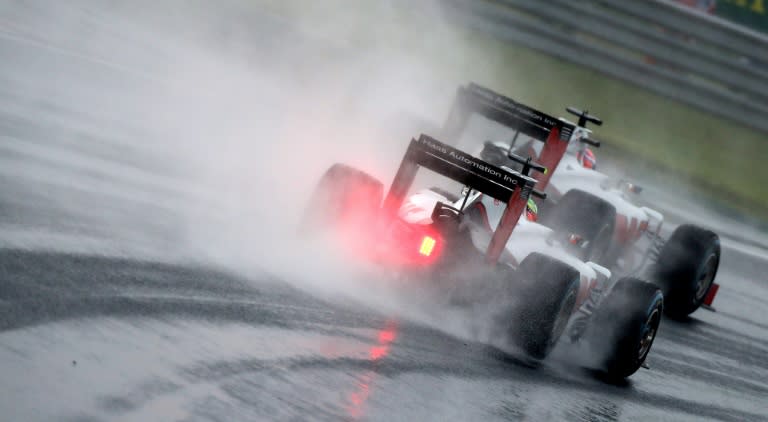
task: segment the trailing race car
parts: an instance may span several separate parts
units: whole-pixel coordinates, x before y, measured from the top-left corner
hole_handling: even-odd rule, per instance
[[[536,180],[528,176],[531,169],[544,169],[527,159],[520,172],[491,164],[425,135],[411,141],[385,199],[382,183],[366,173],[343,164],[334,164],[320,179],[301,224],[303,233],[330,231],[352,253],[397,273],[400,277],[411,278],[453,306],[490,309],[495,338],[537,360],[544,359],[559,340],[592,342],[601,353],[594,356],[595,364],[610,377],[623,378],[633,374],[645,361],[659,327],[664,298],[656,286],[635,278],[624,278],[615,283],[608,270],[592,262],[585,262],[568,253],[564,245],[571,239],[525,218],[530,196],[546,196],[535,189]],[[573,130],[573,124],[554,120],[549,128],[532,124],[531,115],[515,114],[515,128],[532,136],[558,137]],[[435,188],[410,192],[418,170],[421,166],[462,186],[460,196]]]
[[[665,296],[665,311],[670,317],[683,318],[703,305],[710,306],[719,287],[714,281],[720,260],[720,245],[717,233],[688,224],[679,226],[666,241],[661,236],[663,217],[660,212],[633,203],[633,196],[640,192],[639,186],[623,180],[613,180],[596,170],[596,158],[589,146],[599,147],[600,143],[589,138],[591,131],[586,128],[587,123],[603,124],[597,117],[573,108],[566,109],[579,118],[576,124],[560,119],[574,129],[557,138],[529,137],[519,131],[505,113],[513,114],[526,107],[509,98],[477,85],[471,84],[460,88],[446,127],[447,135],[456,140],[463,135],[471,115],[478,115],[498,126],[495,132],[483,134],[487,140],[478,155],[489,162],[514,168],[521,166],[521,156],[536,158],[547,170],[539,179],[537,188],[547,192],[548,198],[542,205],[542,223],[558,232],[578,236],[570,250],[575,256],[610,268],[615,275],[634,276],[650,280],[662,288]],[[472,142],[477,143],[476,133]]]

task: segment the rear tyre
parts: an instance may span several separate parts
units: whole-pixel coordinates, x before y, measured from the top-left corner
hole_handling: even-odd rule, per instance
[[[373,177],[366,173],[346,165],[337,163],[330,167],[322,176],[311,197],[300,223],[300,232],[304,233],[313,232],[323,228],[328,228],[341,225],[352,227],[357,227],[374,217],[380,206],[383,196],[383,184]]]
[[[586,339],[594,350],[598,352],[598,368],[609,380],[620,380],[634,374],[644,362],[656,337],[662,316],[664,300],[661,290],[654,284],[630,277],[626,277],[619,280],[597,310],[588,329]]]
[[[565,263],[539,253],[532,253],[524,259],[518,269],[519,286],[514,286],[518,301],[513,321],[505,321],[510,326],[512,342],[530,357],[540,360],[547,356],[561,336],[574,310],[580,284],[580,273]]]
[[[715,278],[719,264],[721,251],[719,237],[714,232],[692,225],[681,225],[674,232],[662,249],[660,256],[655,268],[654,278],[664,291],[666,304],[665,309],[668,316],[675,318],[683,318],[697,310],[703,302]]]
[[[542,217],[543,224],[564,235],[577,234],[590,243],[585,246],[570,251],[582,261],[590,261],[607,266],[608,252],[612,242],[616,219],[616,208],[606,201],[585,191],[577,190],[569,190],[555,206],[550,208]]]

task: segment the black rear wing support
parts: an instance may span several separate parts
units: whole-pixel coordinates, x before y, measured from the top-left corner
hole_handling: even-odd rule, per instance
[[[499,224],[495,231],[486,254],[489,263],[496,263],[504,248],[520,216],[525,208],[527,201],[536,182],[533,178],[495,166],[422,134],[419,138],[411,141],[384,202],[384,211],[390,215],[396,215],[413,183],[419,168],[424,167],[507,204],[505,211]]]

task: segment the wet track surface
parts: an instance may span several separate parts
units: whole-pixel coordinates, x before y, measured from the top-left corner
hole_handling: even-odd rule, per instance
[[[66,254],[5,250],[0,255],[3,282],[0,288],[0,360],[4,376],[0,406],[6,420],[149,420],[242,420],[268,418],[367,419],[530,420],[553,419],[595,421],[651,419],[666,420],[758,420],[765,417],[768,326],[754,315],[766,306],[748,282],[734,283],[735,277],[721,277],[725,283],[716,314],[700,312],[686,322],[665,321],[649,361],[651,370],[641,370],[623,385],[606,385],[588,372],[555,360],[538,369],[527,367],[486,346],[456,338],[442,332],[356,306],[334,304],[316,299],[277,280],[248,281],[221,271],[132,260]]]
[[[92,59],[98,54],[73,53],[65,47],[6,33],[0,37],[0,59],[9,64],[0,74],[0,421],[196,420],[558,420],[583,421],[666,420],[768,421],[768,251],[726,238],[718,281],[722,285],[714,313],[700,310],[685,322],[665,320],[645,368],[621,385],[610,385],[569,361],[567,350],[560,350],[540,368],[530,368],[485,345],[441,329],[439,322],[419,323],[350,298],[316,294],[267,270],[242,272],[194,258],[177,245],[185,241],[183,220],[173,213],[176,202],[197,200],[187,187],[178,185],[161,152],[126,146],[125,136],[162,136],[141,126],[142,110],[121,105],[122,121],[94,112],[137,86],[153,84],[119,66]],[[739,226],[716,212],[705,221],[714,228]],[[56,66],[59,80],[44,77],[49,66]],[[669,202],[665,205],[685,215],[684,204]],[[115,78],[123,83],[118,90],[112,85]]]

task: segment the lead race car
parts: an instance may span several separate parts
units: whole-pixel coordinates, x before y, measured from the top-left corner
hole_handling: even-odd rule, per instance
[[[497,130],[481,134],[486,141],[477,155],[494,164],[518,167],[522,165],[522,156],[535,158],[547,169],[536,186],[548,194],[540,221],[558,232],[572,234],[578,238],[570,247],[571,253],[582,259],[596,262],[609,268],[615,275],[640,277],[658,284],[665,294],[665,314],[675,318],[685,317],[703,305],[710,307],[719,287],[714,281],[720,260],[720,244],[717,234],[703,228],[687,224],[677,227],[668,239],[662,239],[663,214],[650,208],[634,204],[634,197],[642,190],[636,185],[624,180],[614,180],[596,170],[596,159],[589,146],[599,147],[600,143],[589,138],[591,130],[586,128],[587,123],[602,125],[600,118],[573,108],[566,109],[579,118],[577,124],[564,119],[555,119],[571,124],[572,131],[557,139],[527,136],[515,128],[514,121],[506,118],[504,113],[518,113],[529,108],[507,97],[475,84],[459,88],[454,105],[446,125],[446,132],[455,140],[465,134],[470,116],[477,115],[493,122]],[[541,121],[556,120],[550,116],[542,116]],[[468,137],[477,144],[477,133]]]
[[[386,196],[381,182],[364,172],[343,164],[335,164],[321,177],[301,223],[303,233],[330,232],[349,252],[415,281],[456,307],[485,307],[495,310],[490,317],[496,337],[505,339],[509,346],[536,360],[544,359],[558,341],[583,342],[595,345],[592,361],[597,368],[613,379],[631,376],[643,364],[650,350],[661,320],[663,296],[656,286],[635,278],[623,278],[615,283],[608,270],[598,264],[581,260],[569,253],[563,245],[570,238],[527,219],[525,210],[532,195],[542,197],[546,195],[534,189],[536,182],[528,173],[543,168],[527,159],[520,172],[491,164],[425,135],[411,141]],[[555,120],[550,128],[534,124],[531,115],[514,114],[515,128],[532,136],[558,137],[575,129],[568,123]],[[437,188],[411,191],[419,168],[425,168],[463,186],[459,196]]]

